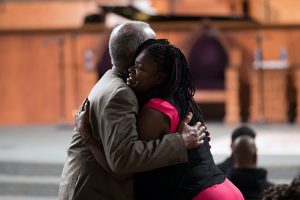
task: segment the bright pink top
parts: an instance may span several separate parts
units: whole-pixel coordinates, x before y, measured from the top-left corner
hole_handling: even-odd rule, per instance
[[[171,104],[167,101],[159,98],[152,98],[154,99],[150,99],[143,107],[155,109],[161,112],[170,118],[171,123],[170,124],[170,133],[175,133],[177,129],[178,124],[180,119],[179,114],[176,108]]]

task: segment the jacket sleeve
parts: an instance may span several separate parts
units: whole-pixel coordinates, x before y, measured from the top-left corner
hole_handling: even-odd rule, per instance
[[[183,139],[178,133],[165,135],[163,138],[147,142],[145,141],[138,140],[138,135],[136,127],[136,120],[138,109],[138,107],[135,96],[132,99],[133,93],[126,88],[120,88],[112,97],[104,109],[103,116],[100,116],[101,120],[97,120],[99,133],[101,138],[108,163],[113,171],[116,173],[134,173],[142,171],[147,171],[153,169],[175,164],[187,162],[187,154]]]

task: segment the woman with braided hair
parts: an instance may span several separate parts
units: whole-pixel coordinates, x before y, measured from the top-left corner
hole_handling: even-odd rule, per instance
[[[167,40],[161,39],[162,40],[149,39],[139,47],[136,53],[135,65],[129,70],[130,74],[127,82],[136,92],[138,96],[140,104],[140,111],[138,119],[138,132],[143,134],[138,136],[143,140],[150,140],[159,138],[164,134],[176,131],[178,123],[189,111],[194,114],[191,123],[198,121],[203,123],[203,119],[199,107],[193,98],[195,87],[184,55],[181,50],[172,45]],[[240,192],[224,175],[216,166],[210,151],[209,138],[205,137],[203,145],[200,148],[188,151],[188,158],[189,162],[186,164],[175,165],[150,171],[135,174],[134,182],[135,180],[136,199],[190,199],[215,200],[219,199],[226,200],[239,200],[244,199]]]
[[[198,121],[204,124],[200,109],[193,98],[195,87],[185,57],[181,51],[164,39],[157,40],[151,39],[145,42],[138,48],[133,66],[129,70],[129,77],[126,83],[131,86],[138,96],[139,104],[139,114],[137,124],[139,139],[146,141],[160,138],[165,134],[169,134],[176,131],[179,121],[189,112],[193,112],[192,124]],[[174,165],[149,171],[134,174],[134,187],[136,200],[169,200],[173,199],[184,200],[242,200],[244,199],[241,193],[225,176],[216,166],[210,151],[209,136],[204,139],[204,144],[197,149],[188,151],[188,163]],[[98,148],[94,142],[89,142],[89,148],[93,151]],[[112,173],[108,168],[108,164],[99,162],[102,166]],[[113,174],[117,179],[121,175]]]

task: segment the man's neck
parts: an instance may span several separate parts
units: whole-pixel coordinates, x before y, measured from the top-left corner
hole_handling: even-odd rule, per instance
[[[128,76],[128,72],[124,69],[120,67],[113,66],[112,69],[114,73],[125,81],[125,80]]]

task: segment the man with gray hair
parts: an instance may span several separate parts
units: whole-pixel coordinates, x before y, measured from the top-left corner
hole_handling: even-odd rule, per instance
[[[97,140],[109,167],[114,173],[121,174],[133,173],[150,170],[174,164],[187,162],[187,149],[195,148],[202,144],[205,133],[205,129],[198,123],[192,127],[188,125],[189,121],[192,116],[188,115],[181,125],[177,133],[165,135],[162,139],[145,142],[139,140],[136,128],[136,117],[138,113],[138,103],[135,94],[125,83],[128,68],[131,67],[137,47],[148,39],[155,38],[155,34],[148,24],[143,22],[129,22],[115,27],[111,34],[109,42],[109,48],[113,66],[98,82],[89,94],[88,99],[90,101],[89,110],[89,119],[93,137]],[[61,179],[59,191],[59,200],[73,199],[80,200],[104,200],[108,199],[123,200],[130,200],[134,199],[133,186],[133,182],[131,178],[121,181],[114,179],[112,175],[100,165],[96,161],[95,157],[88,147],[85,138],[81,137],[79,133],[85,130],[75,128],[71,143],[68,149],[68,153]],[[77,122],[81,120],[79,116]]]

